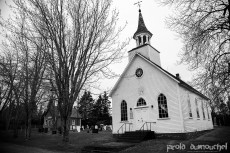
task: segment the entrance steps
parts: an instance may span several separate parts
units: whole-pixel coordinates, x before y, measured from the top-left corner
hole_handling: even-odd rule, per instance
[[[154,131],[150,131],[146,130],[145,131],[141,131],[137,130],[139,131],[134,131],[126,132],[123,134],[119,134],[118,139],[117,137],[117,142],[130,142],[137,143],[145,140],[154,139],[155,137]]]
[[[145,140],[154,139],[155,137],[154,131],[145,131],[141,130],[143,131],[136,131],[126,132],[123,134],[119,134],[119,135],[116,140],[116,142],[111,142],[103,144],[97,145],[98,144],[87,146],[86,146],[80,151],[83,153],[111,153],[118,152],[120,151],[134,146],[138,143]]]
[[[85,146],[81,151],[81,153],[113,153],[121,151],[130,147],[132,147],[136,145],[132,143],[122,142],[111,142],[107,143],[98,145]]]

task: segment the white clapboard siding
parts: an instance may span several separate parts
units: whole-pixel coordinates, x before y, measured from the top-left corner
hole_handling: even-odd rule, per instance
[[[182,108],[183,112],[184,122],[185,131],[187,132],[191,132],[205,130],[212,129],[213,127],[212,123],[211,114],[208,115],[210,115],[210,119],[208,121],[208,117],[206,109],[206,105],[204,105],[205,119],[203,118],[202,105],[202,101],[206,101],[204,99],[197,95],[183,88],[180,88],[180,95],[182,102]],[[188,97],[188,96],[189,93],[189,96],[191,105],[192,113],[192,118],[189,117]],[[200,117],[198,120],[196,110],[195,98],[199,99],[198,100],[198,106]]]
[[[182,126],[182,122],[180,114],[179,98],[178,93],[178,83],[161,71],[140,57],[136,56],[129,68],[125,72],[112,96],[113,116],[113,133],[116,134],[118,129],[124,123],[120,121],[121,119],[120,105],[123,99],[127,102],[128,117],[129,121],[136,125],[135,118],[135,114],[137,101],[140,97],[144,98],[147,104],[147,108],[148,114],[147,119],[144,121],[156,122],[154,127],[154,131],[161,133],[173,133],[182,132],[183,130]],[[169,119],[165,120],[159,119],[158,110],[158,104],[157,100],[160,93],[162,93],[166,96],[167,100],[169,115]],[[136,78],[135,73],[136,69],[140,67],[145,72],[141,78]],[[134,119],[130,119],[129,112],[131,107],[134,114]],[[139,93],[139,89],[144,89],[142,94]],[[153,104],[153,108],[151,107]]]
[[[118,130],[125,122],[121,122],[121,111],[120,107],[122,100],[125,100],[127,104],[128,123],[132,123],[131,130],[138,130],[144,122],[156,122],[152,128],[156,133],[179,133],[199,131],[203,130],[212,129],[213,127],[210,111],[209,110],[210,117],[209,121],[208,119],[206,107],[206,104],[204,110],[206,119],[203,119],[203,115],[201,105],[205,100],[198,95],[178,85],[178,82],[173,78],[149,62],[141,56],[135,56],[131,61],[131,62],[118,82],[113,90],[112,98],[113,114],[112,113],[113,121],[113,134],[116,134]],[[167,99],[169,118],[165,119],[160,119],[158,109],[158,97],[161,93],[165,95]],[[145,99],[147,106],[141,109],[136,106],[139,98]],[[143,75],[140,79],[135,76],[135,72],[137,68],[143,68]],[[188,99],[187,97],[189,93],[189,95],[193,117],[191,119],[189,116]],[[196,97],[198,100],[198,105],[200,117],[198,120],[197,118],[195,100]],[[130,108],[132,109],[133,115],[133,119],[130,119]],[[142,122],[137,122],[138,120],[142,120]]]

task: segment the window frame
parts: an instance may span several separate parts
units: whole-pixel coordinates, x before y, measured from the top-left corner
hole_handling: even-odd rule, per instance
[[[206,108],[207,112],[208,120],[210,120],[210,116],[208,107],[208,103],[206,103]]]
[[[144,98],[140,97],[137,102],[136,107],[142,107],[147,106],[147,104]],[[142,100],[141,102],[139,101]],[[139,104],[141,105],[138,105]]]
[[[192,109],[190,98],[189,93],[187,95],[187,100],[189,111],[189,118],[193,118]]]
[[[75,119],[72,119],[72,125],[75,125]]]
[[[158,114],[160,119],[169,118],[168,107],[167,103],[167,99],[165,95],[162,93],[160,94],[159,95],[157,99],[158,103]],[[161,107],[164,106],[164,109]]]
[[[121,122],[123,122],[128,121],[128,117],[127,106],[127,102],[124,100],[123,99],[120,105],[120,109],[121,113],[120,111],[121,117]]]
[[[199,99],[195,98],[195,102],[196,108],[197,119],[200,119],[200,116],[198,104],[198,100]]]
[[[201,105],[202,108],[203,118],[205,121],[206,118],[204,110],[204,101],[202,101],[202,107]]]

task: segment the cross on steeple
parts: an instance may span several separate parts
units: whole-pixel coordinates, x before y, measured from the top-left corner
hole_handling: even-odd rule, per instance
[[[138,5],[139,7],[139,14],[138,27],[136,32],[134,33],[133,37],[136,41],[138,47],[139,46],[146,44],[150,44],[150,38],[152,37],[152,33],[146,28],[143,17],[141,11],[140,6],[141,8],[141,2],[143,1],[139,1],[135,3],[134,4],[134,5]]]
[[[134,5],[138,5],[140,10],[141,4],[142,1],[137,1],[139,2],[134,3]]]

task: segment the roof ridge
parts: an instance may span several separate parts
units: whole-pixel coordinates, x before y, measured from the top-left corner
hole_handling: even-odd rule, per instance
[[[135,53],[140,56],[146,60],[150,62],[165,72],[171,76],[178,81],[179,81],[179,85],[184,86],[186,88],[187,86],[187,90],[189,88],[202,97],[206,99],[210,99],[204,95],[200,92],[184,81],[179,78],[178,78],[166,70],[164,69],[160,66],[155,63],[147,58],[141,54],[139,53]]]

